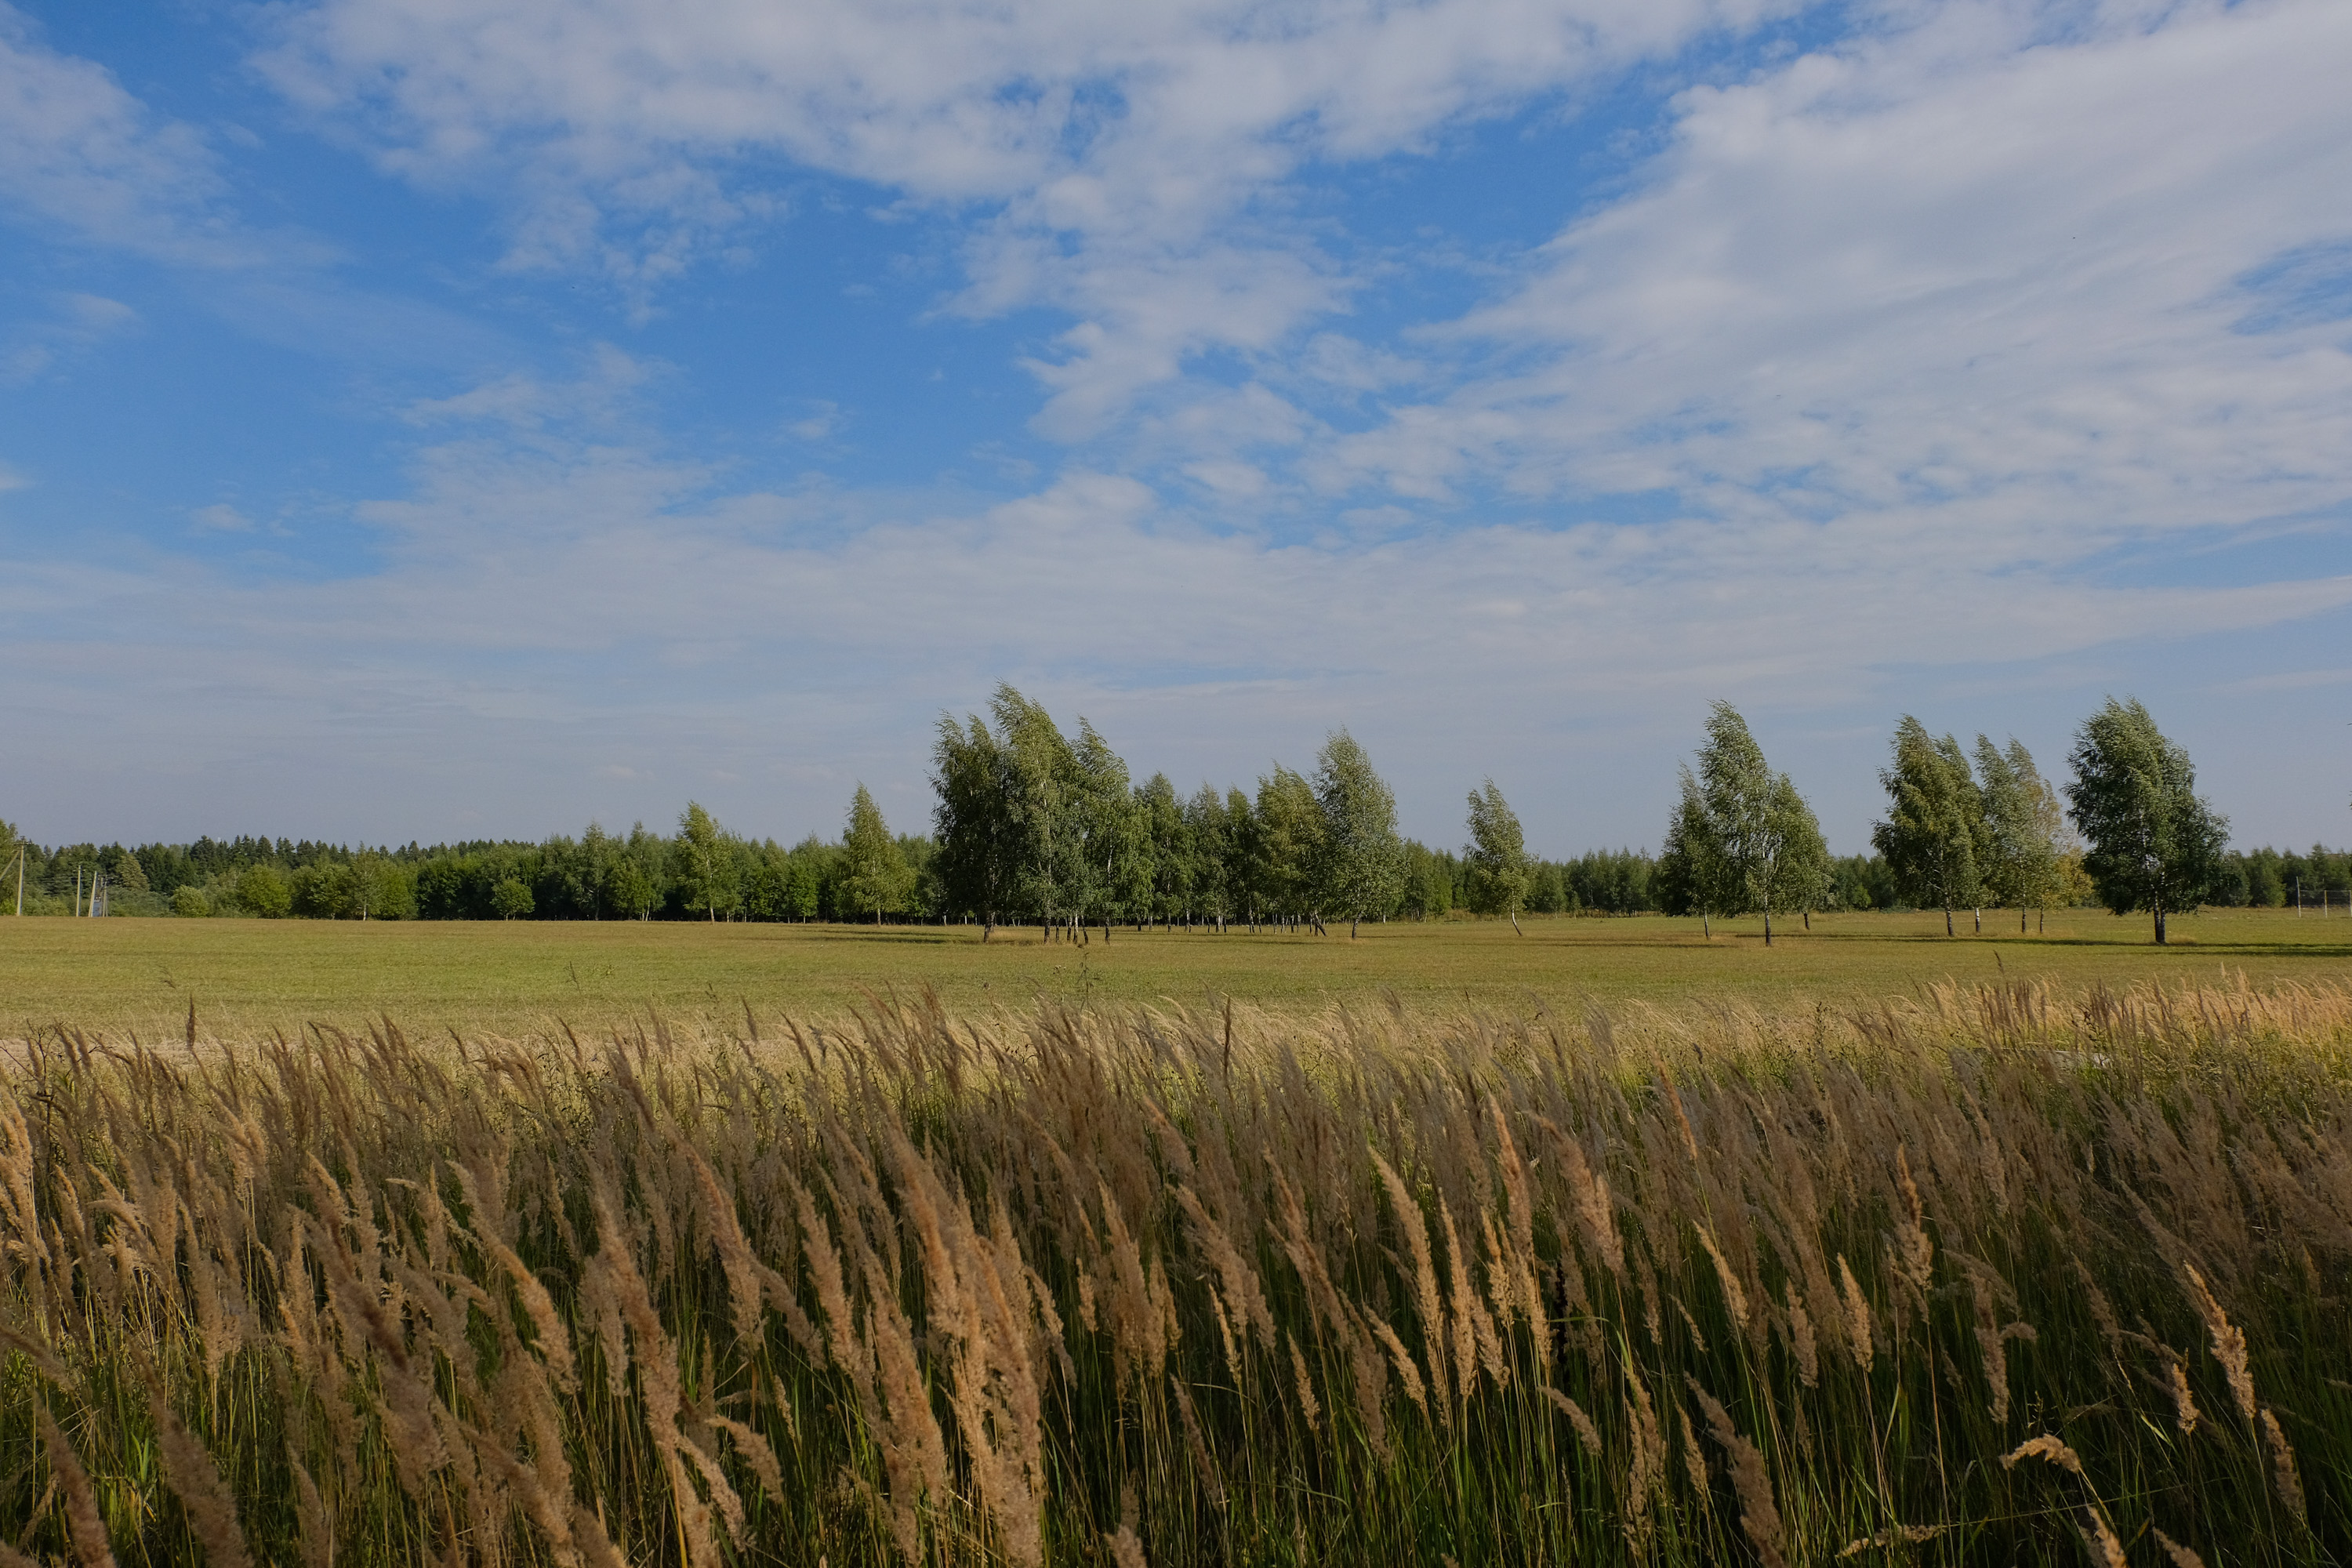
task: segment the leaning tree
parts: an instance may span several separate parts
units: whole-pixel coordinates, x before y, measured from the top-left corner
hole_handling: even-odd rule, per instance
[[[1953,935],[1953,908],[1976,905],[1982,897],[1990,843],[1983,800],[1964,754],[1953,736],[1933,739],[1916,717],[1905,715],[1894,736],[1892,765],[1879,775],[1890,799],[1887,817],[1874,826],[1873,843],[1885,860],[1901,894],[1917,907],[1942,909],[1948,936]]]
[[[2075,776],[2065,791],[2075,825],[2089,844],[2083,866],[2101,900],[2116,914],[2143,911],[2152,914],[2155,942],[2166,944],[2168,914],[2195,908],[2222,879],[2228,821],[2194,793],[2194,769],[2185,750],[2163,736],[2140,701],[2111,699],[2080,727],[2070,760]]]

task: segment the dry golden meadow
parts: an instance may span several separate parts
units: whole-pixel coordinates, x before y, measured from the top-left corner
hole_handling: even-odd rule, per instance
[[[1885,916],[1875,936],[1699,945],[1633,921],[1388,935],[1353,949],[1263,938],[1224,974],[1321,966],[1229,1006],[1182,935],[917,955],[889,1000],[861,999],[862,969],[923,951],[643,932],[529,945],[505,930],[368,931],[417,971],[335,1005],[352,933],[200,921],[0,924],[16,1041],[0,1090],[0,1563],[2331,1563],[2352,1547],[2352,989],[2327,934],[2204,916],[2168,954],[2059,931],[2042,943],[1928,943]],[[565,1007],[545,967],[566,945],[612,966],[607,1000]],[[170,996],[100,996],[159,960],[134,923],[177,941]],[[436,1013],[509,981],[517,1000],[476,1028]],[[760,971],[794,956],[837,992]]]

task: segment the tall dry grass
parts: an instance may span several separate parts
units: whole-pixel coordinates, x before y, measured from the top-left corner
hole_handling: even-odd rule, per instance
[[[2352,1533],[2352,992],[1937,990],[1860,1013],[1648,1012],[1581,1018],[1346,1009],[1312,1023],[1230,1014],[1068,1012],[985,1023],[884,1005],[849,1031],[747,1026],[742,1038],[678,1040],[655,1023],[598,1044],[412,1043],[388,1022],[364,1036],[140,1046],[57,1030],[0,1087],[0,1562],[301,1563],[1663,1562],[2335,1562]]]

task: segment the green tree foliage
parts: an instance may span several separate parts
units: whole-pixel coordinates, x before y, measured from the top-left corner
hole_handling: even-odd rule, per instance
[[[870,911],[873,922],[878,924],[885,910],[903,909],[910,888],[910,877],[904,857],[866,786],[859,783],[849,808],[842,843],[842,889],[845,906],[864,914]]]
[[[1711,939],[1711,920],[1726,912],[1728,886],[1722,850],[1717,840],[1697,779],[1685,763],[1679,771],[1677,800],[1664,833],[1655,875],[1656,890],[1663,909],[1671,914],[1698,914]]]
[[[1142,921],[1171,922],[1193,910],[1194,886],[1201,870],[1192,824],[1165,773],[1157,774],[1136,789],[1134,805],[1143,841],[1143,856],[1150,879],[1148,897],[1138,914]]]
[[[1809,931],[1811,912],[1830,906],[1835,896],[1834,867],[1815,813],[1783,773],[1776,777],[1774,812],[1780,838],[1779,863],[1767,886],[1768,942],[1769,913],[1801,913]]]
[[[1443,919],[1456,904],[1456,891],[1460,868],[1458,859],[1450,852],[1432,849],[1415,841],[1406,845],[1403,907],[1420,920]]]
[[[1312,785],[1301,775],[1277,763],[1272,774],[1261,777],[1251,823],[1248,892],[1251,910],[1279,921],[1320,915],[1317,872],[1323,859],[1326,822]]]
[[[2100,900],[2116,913],[2151,912],[2156,943],[2166,943],[2168,914],[2194,908],[2223,880],[2228,822],[2194,793],[2194,769],[2184,749],[2164,737],[2137,700],[2120,702],[2112,698],[2079,729],[2070,761],[2075,776],[2066,791],[2074,823],[2088,844],[2083,865]]]
[[[2030,911],[2045,909],[2062,896],[2065,881],[2066,828],[2063,807],[2055,789],[2042,777],[2026,748],[2013,737],[2005,752],[1980,733],[1975,753],[1988,852],[1983,879],[1993,902],[2018,911],[2021,932],[2026,930]]]
[[[1009,685],[1001,686],[992,705],[999,745],[1005,754],[1006,813],[1015,849],[1016,895],[1023,908],[1038,915],[1050,931],[1066,919],[1074,921],[1088,874],[1075,799],[1079,786],[1077,757],[1047,712]]]
[[[364,851],[346,860],[320,860],[299,868],[291,874],[293,915],[307,919],[401,920],[416,918],[417,909],[415,877],[406,867],[381,854]]]
[[[293,884],[289,875],[277,866],[264,863],[249,867],[238,877],[236,886],[236,901],[247,913],[265,919],[280,919],[291,915],[293,909]]]
[[[1873,854],[1836,858],[1832,864],[1832,891],[1826,901],[1831,907],[1848,910],[1892,909],[1900,900],[1892,874],[1883,856]]]
[[[687,909],[702,911],[708,921],[716,921],[722,912],[731,912],[738,900],[735,858],[716,821],[701,805],[690,801],[681,816],[675,850],[678,885]]]
[[[1491,776],[1468,795],[1467,826],[1470,841],[1465,852],[1469,873],[1472,907],[1483,913],[1508,915],[1517,929],[1517,912],[1528,897],[1529,868],[1521,826]]]
[[[1013,811],[1015,783],[1011,756],[981,718],[970,714],[962,724],[944,713],[939,721],[933,752],[931,781],[935,792],[934,839],[938,847],[934,869],[949,908],[975,914],[982,921],[983,943],[992,940],[998,924],[1015,910],[1022,873],[1023,845]]]
[[[1399,901],[1404,880],[1403,842],[1397,831],[1393,793],[1375,771],[1363,749],[1344,728],[1331,733],[1318,754],[1314,791],[1323,825],[1318,881],[1325,908],[1349,915],[1352,940],[1364,918],[1383,915]]]
[[[841,850],[812,833],[792,850],[787,863],[786,884],[786,906],[792,919],[805,921],[817,919],[824,911],[827,888],[839,884]]]
[[[992,725],[972,715],[962,724],[942,716],[933,752],[936,841],[940,850],[935,877],[949,909],[981,916],[984,941],[1009,916],[1034,913],[1051,930],[1062,920],[1076,921],[1104,875],[1092,862],[1088,837],[1102,816],[1093,804],[1081,799],[1090,785],[1079,758],[1045,710],[1008,684],[1002,684],[991,700]]]
[[[1181,799],[1163,774],[1132,785],[1125,763],[1083,718],[1068,738],[1043,709],[1000,685],[984,716],[941,717],[933,757],[934,834],[895,837],[903,879],[877,908],[842,844],[811,836],[789,849],[728,832],[690,802],[672,839],[635,824],[625,837],[591,822],[577,838],[356,847],[268,837],[42,847],[0,822],[0,879],[21,847],[29,912],[63,912],[102,875],[113,913],[238,912],[326,919],[513,919],[509,881],[530,892],[531,919],[870,920],[889,911],[980,921],[985,941],[1006,921],[1039,919],[1058,941],[1119,920],[1197,925],[1327,918],[1443,917],[1464,907],[1507,914],[1764,913],[1767,919],[1819,909],[1946,908],[1987,898],[2021,910],[2092,901],[2093,888],[2062,799],[2018,742],[1999,749],[1979,735],[1972,759],[1906,717],[1896,736],[1882,842],[1899,852],[1830,858],[1810,808],[1765,762],[1737,712],[1718,703],[1695,768],[1685,768],[1663,853],[1597,850],[1558,863],[1532,856],[1491,779],[1471,796],[1470,844],[1463,855],[1397,839],[1390,795],[1346,731],[1336,731],[1310,778],[1277,765],[1249,793],[1207,786]],[[2342,907],[2352,893],[2352,856],[2315,847],[2307,853],[2263,849],[2221,854],[2204,899],[2238,905]],[[1391,850],[1393,874],[1350,879]]]
[[[1873,842],[1891,868],[1902,898],[1920,908],[1941,908],[1951,936],[1953,909],[1978,905],[1983,895],[1984,866],[1990,847],[1984,800],[1970,772],[1969,762],[1954,737],[1931,738],[1917,718],[1906,714],[1893,737],[1893,763],[1879,775],[1890,799],[1887,817],[1874,826]]]
[[[663,904],[667,892],[667,846],[640,822],[634,822],[622,851],[606,876],[607,889],[614,908],[625,916],[647,921]]]
[[[1774,774],[1741,716],[1727,700],[1713,703],[1696,773],[1686,764],[1680,772],[1678,798],[1658,868],[1662,889],[1675,906],[1700,913],[1711,934],[1712,916],[1762,912],[1767,946],[1772,944],[1772,915],[1812,908],[1828,886],[1828,858],[1813,814],[1785,773]]]
[[[2222,877],[2208,901],[2243,907],[2352,908],[2352,851],[2334,850],[2315,844],[2308,851],[2282,851],[2270,847],[2230,854],[2225,858]]]
[[[492,909],[499,919],[507,921],[529,917],[534,910],[535,901],[531,889],[520,878],[509,875],[496,882],[492,893]]]
[[[1126,764],[1083,717],[1077,743],[1072,750],[1075,767],[1067,833],[1074,847],[1073,913],[1080,921],[1100,921],[1108,941],[1110,920],[1148,907],[1152,879],[1149,841]]]
[[[1221,931],[1233,912],[1233,889],[1235,884],[1234,856],[1234,835],[1231,804],[1237,800],[1246,814],[1246,799],[1236,791],[1224,797],[1206,783],[1182,805],[1183,823],[1181,837],[1175,841],[1185,857],[1181,903],[1176,912],[1206,921]]]
[[[1646,853],[1622,849],[1589,852],[1563,865],[1562,873],[1569,898],[1569,907],[1594,912],[1624,915],[1662,909],[1654,879],[1659,863]]]
[[[646,868],[635,858],[624,857],[614,860],[604,880],[604,895],[617,918],[648,920],[659,896],[656,885]]]

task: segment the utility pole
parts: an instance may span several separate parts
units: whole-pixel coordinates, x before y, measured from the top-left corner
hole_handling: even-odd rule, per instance
[[[20,842],[17,870],[16,913],[18,918],[23,917],[24,879],[26,845]]]

